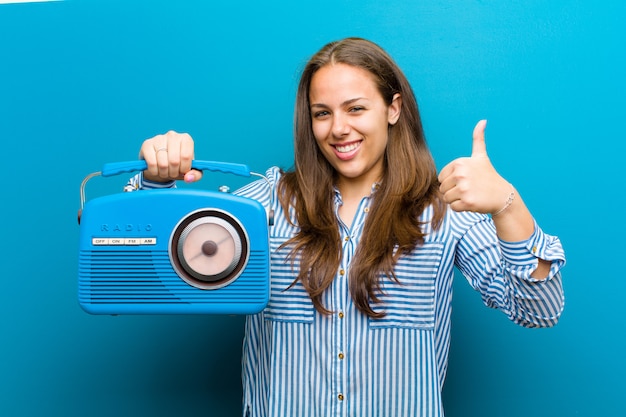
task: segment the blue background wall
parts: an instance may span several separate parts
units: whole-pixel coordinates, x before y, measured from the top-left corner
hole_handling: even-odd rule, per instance
[[[290,167],[293,95],[299,72],[307,58],[328,41],[352,35],[370,38],[385,47],[405,70],[417,94],[430,144],[439,167],[456,157],[470,154],[473,123],[488,118],[488,150],[498,170],[517,186],[545,231],[561,236],[569,259],[564,274],[567,304],[561,323],[549,330],[518,329],[501,314],[484,307],[461,276],[455,282],[453,341],[445,398],[448,416],[585,416],[626,415],[623,301],[626,285],[622,270],[624,226],[623,168],[626,79],[626,3],[620,1],[441,1],[371,0],[332,2],[75,1],[0,5],[0,152],[5,185],[0,210],[1,227],[0,352],[0,416],[171,416],[236,416],[240,409],[239,360],[243,321],[241,317],[167,316],[91,316],[80,310],[76,298],[79,185],[83,177],[106,162],[135,159],[142,139],[170,129],[190,132],[197,140],[197,157],[247,163],[257,171],[273,164]],[[88,198],[119,191],[124,179],[95,179],[88,188]],[[213,175],[199,186],[212,189],[225,180]]]

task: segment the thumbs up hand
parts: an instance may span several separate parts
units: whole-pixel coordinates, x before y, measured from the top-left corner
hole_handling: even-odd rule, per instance
[[[480,120],[473,130],[473,143],[471,156],[456,159],[444,167],[439,174],[440,190],[446,203],[455,211],[470,211],[484,213],[494,213],[501,209],[504,201],[511,191],[512,187],[507,181],[498,174],[491,163],[486,151],[485,134],[486,120]]]

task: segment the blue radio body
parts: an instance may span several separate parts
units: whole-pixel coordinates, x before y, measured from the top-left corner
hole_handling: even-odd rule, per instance
[[[268,214],[258,201],[226,193],[198,190],[172,189],[147,190],[103,196],[84,203],[84,186],[86,179],[81,187],[82,211],[80,218],[78,296],[81,307],[90,314],[255,314],[265,307],[269,298],[269,251]],[[115,169],[103,175],[139,170],[145,166],[140,160],[133,169]]]

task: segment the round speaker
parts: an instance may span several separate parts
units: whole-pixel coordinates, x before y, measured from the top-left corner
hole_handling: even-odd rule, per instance
[[[223,287],[237,279],[247,264],[249,253],[249,242],[247,234],[241,223],[229,213],[214,209],[203,209],[191,213],[184,217],[173,230],[170,240],[169,253],[172,266],[180,277],[189,284],[200,289],[215,289]]]

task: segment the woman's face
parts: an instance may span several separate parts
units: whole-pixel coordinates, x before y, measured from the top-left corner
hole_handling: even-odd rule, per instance
[[[388,107],[374,82],[374,76],[364,69],[344,64],[328,64],[317,71],[311,79],[309,95],[313,134],[321,151],[338,174],[340,187],[352,184],[371,187],[373,183],[381,179],[383,167],[383,158],[388,139],[388,126],[397,122],[400,113],[401,101],[399,93]]]

